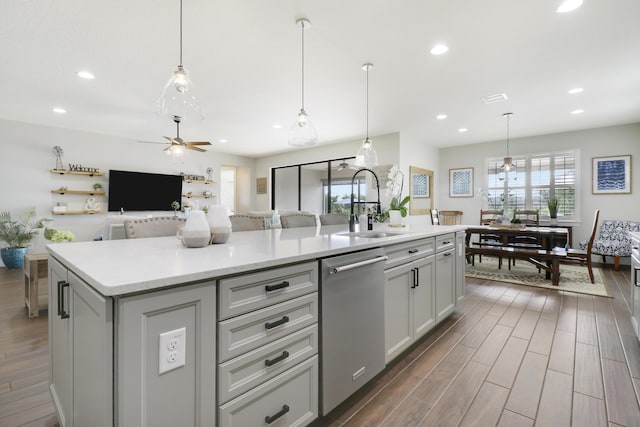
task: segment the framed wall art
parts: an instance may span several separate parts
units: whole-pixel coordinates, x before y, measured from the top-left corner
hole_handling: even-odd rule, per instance
[[[261,178],[256,178],[256,193],[259,194],[267,194],[267,178],[265,177],[259,177]]]
[[[449,197],[473,197],[473,175],[474,171],[472,167],[467,168],[451,169],[449,171]]]
[[[429,210],[433,208],[433,179],[434,175],[433,171],[413,166],[410,166],[410,215],[424,215],[429,213]]]
[[[631,193],[631,155],[619,155],[621,156],[598,157],[592,158],[592,194],[618,194]]]

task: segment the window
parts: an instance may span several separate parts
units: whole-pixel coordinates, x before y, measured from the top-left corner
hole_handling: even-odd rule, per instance
[[[516,168],[515,172],[505,172],[502,167],[504,159],[500,158],[487,159],[487,188],[488,208],[493,209],[504,209],[506,214],[514,209],[537,209],[542,217],[549,216],[548,202],[550,198],[557,198],[559,203],[558,210],[558,217],[565,219],[576,219],[578,215],[577,210],[578,203],[577,178],[578,151],[556,153],[536,154],[512,158]]]

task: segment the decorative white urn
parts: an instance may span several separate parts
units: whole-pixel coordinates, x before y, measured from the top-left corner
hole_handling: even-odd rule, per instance
[[[184,245],[190,248],[196,248],[208,246],[211,235],[209,225],[206,217],[203,211],[197,210],[193,210],[189,215],[184,226],[179,228],[177,234],[178,239],[180,239]]]
[[[209,211],[207,214],[207,219],[212,237],[212,243],[216,244],[219,243],[225,243],[230,237],[232,229],[232,225],[229,219],[226,208],[223,206],[210,206]]]

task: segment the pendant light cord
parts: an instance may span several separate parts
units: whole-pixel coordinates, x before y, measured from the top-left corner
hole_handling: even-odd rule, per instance
[[[368,141],[369,137],[368,129],[369,125],[369,68],[370,68],[367,64],[366,69],[366,138]]]
[[[304,39],[305,23],[303,19],[301,22],[301,30],[302,34],[301,41],[301,50],[302,54],[301,65],[301,77],[302,75],[301,82],[301,109],[304,110]]]
[[[182,66],[183,62],[182,54],[183,46],[183,31],[182,27],[183,17],[183,13],[182,0],[180,0],[180,13],[179,38],[179,42],[180,46],[179,47],[180,55],[179,62],[179,66]]]
[[[510,156],[509,151],[509,131],[510,115],[507,115],[507,157],[509,157]]]

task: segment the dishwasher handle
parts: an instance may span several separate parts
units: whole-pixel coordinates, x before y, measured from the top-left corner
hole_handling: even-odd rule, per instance
[[[374,258],[337,267],[330,268],[329,274],[335,274],[364,266],[376,263],[382,261],[386,261],[388,258],[388,256],[379,256]]]

